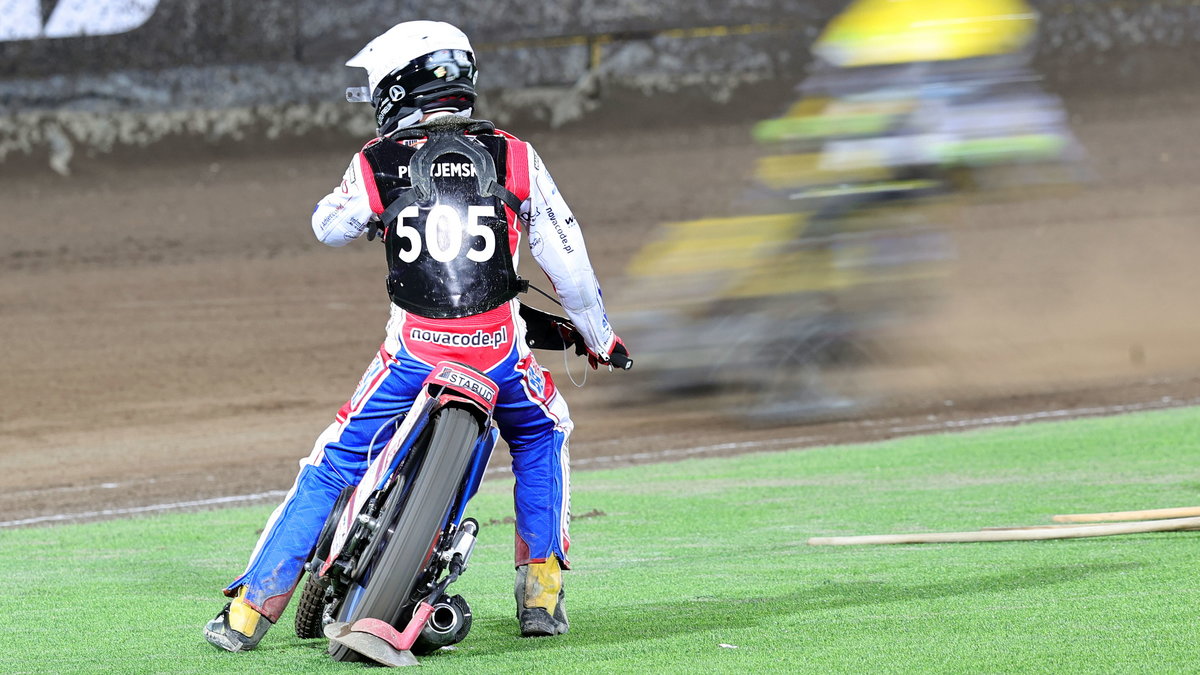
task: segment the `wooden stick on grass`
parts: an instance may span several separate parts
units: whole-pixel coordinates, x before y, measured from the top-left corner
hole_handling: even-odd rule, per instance
[[[1014,531],[1037,530],[1060,530],[1065,528],[1080,527],[1094,527],[1113,523],[1062,523],[1060,524],[1051,524],[1027,526],[992,526],[980,528],[980,531]],[[1200,525],[1193,527],[1179,528],[1182,530],[1193,530],[1200,529]]]
[[[980,531],[1012,531],[1035,530],[1057,530],[1072,527],[1079,527],[1082,525],[1076,524],[1042,524],[1044,525],[1021,526],[990,526],[980,528]],[[1091,526],[1099,525],[1104,523],[1093,523]]]
[[[928,533],[920,533],[893,535],[871,535],[810,538],[807,543],[811,545],[871,545],[929,543],[952,543],[1042,540],[1091,537],[1181,530],[1200,527],[1200,516],[1194,517],[1107,524],[1045,529]]]
[[[1155,519],[1193,517],[1200,516],[1200,506],[1195,507],[1183,507],[1117,512],[1077,514],[1062,514],[1053,516],[1051,520],[1061,523],[1079,523],[1113,521],[1127,521]]]

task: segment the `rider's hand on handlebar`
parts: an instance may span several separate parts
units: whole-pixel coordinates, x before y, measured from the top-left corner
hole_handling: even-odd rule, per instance
[[[590,350],[587,351],[589,364],[595,370],[602,364],[622,370],[627,370],[631,368],[633,364],[629,351],[620,338],[614,335],[614,343],[608,355],[601,356]]]

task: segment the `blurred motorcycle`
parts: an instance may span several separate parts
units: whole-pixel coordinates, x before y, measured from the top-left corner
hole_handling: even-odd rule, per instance
[[[810,421],[853,414],[880,401],[861,373],[886,359],[888,331],[933,309],[956,256],[950,232],[962,197],[1021,197],[1079,182],[1082,152],[1069,130],[1061,101],[1040,89],[1038,76],[1029,68],[1037,16],[1022,0],[858,0],[830,23],[815,44],[809,76],[800,87],[800,99],[781,116],[756,123],[752,135],[764,152],[757,164],[754,189],[738,206],[739,216],[664,224],[629,265],[629,296],[617,305],[630,310],[618,320],[638,343],[654,388],[676,394],[717,394],[736,419],[768,424]]]

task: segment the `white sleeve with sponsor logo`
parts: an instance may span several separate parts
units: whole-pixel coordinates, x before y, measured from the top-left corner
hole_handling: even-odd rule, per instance
[[[343,246],[361,235],[373,215],[360,167],[361,163],[357,153],[345,173],[341,185],[319,201],[312,215],[311,224],[316,237],[325,244],[337,247]]]
[[[548,276],[561,300],[568,316],[581,333],[590,349],[598,354],[608,354],[614,344],[615,337],[606,315],[599,285],[590,262],[579,225],[536,152],[529,145],[530,197],[521,206],[521,219],[528,223],[529,243],[535,259]]]

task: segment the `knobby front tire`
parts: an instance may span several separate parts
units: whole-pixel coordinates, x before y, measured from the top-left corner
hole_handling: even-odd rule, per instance
[[[306,575],[306,579],[297,609],[295,621],[295,632],[298,637],[306,639],[323,637],[325,602],[325,589],[324,584],[320,583],[315,575],[310,573]]]
[[[307,573],[296,614],[294,626],[297,636],[304,639],[323,637],[326,584],[313,573]],[[317,539],[314,552],[310,557],[310,561],[318,565],[327,558],[336,526],[354,491],[352,486],[348,486],[342,490],[331,511],[322,530]]]

